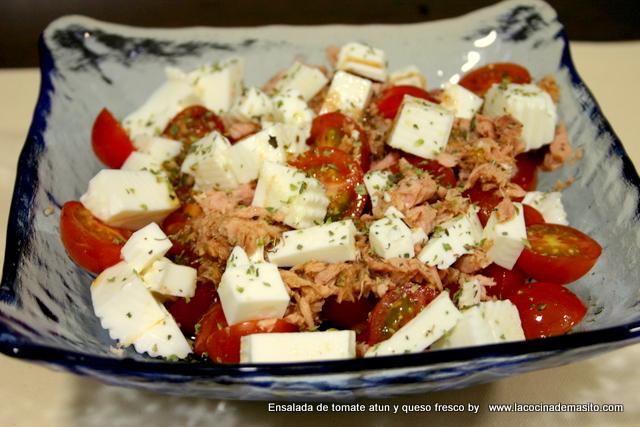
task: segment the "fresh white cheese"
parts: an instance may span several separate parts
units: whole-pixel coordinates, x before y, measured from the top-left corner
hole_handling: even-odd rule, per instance
[[[386,81],[387,75],[387,65],[386,54],[380,49],[375,48],[359,43],[352,42],[343,46],[339,52],[336,65],[337,70],[342,70],[365,77],[372,80],[382,82]]]
[[[158,304],[159,308],[165,313],[165,318],[146,331],[133,342],[135,350],[139,353],[147,353],[153,357],[176,358],[181,359],[187,357],[191,352],[191,348],[171,314],[160,304]]]
[[[163,172],[161,164],[158,160],[154,159],[151,155],[137,151],[133,151],[127,158],[121,167],[121,170],[132,171],[151,171],[160,173]]]
[[[456,301],[459,308],[462,309],[473,306],[480,303],[482,295],[482,285],[478,279],[473,279],[465,281],[461,284],[460,288],[460,292]]]
[[[522,203],[533,207],[541,213],[546,223],[569,225],[566,212],[562,202],[562,196],[560,192],[549,192],[533,191],[526,193]]]
[[[412,237],[414,245],[421,245],[425,243],[428,239],[428,237],[426,233],[422,228],[418,227],[413,229],[412,230]]]
[[[369,228],[369,239],[372,249],[376,254],[384,259],[397,258],[413,258],[415,255],[413,237],[412,233],[408,226],[398,216],[393,217],[388,217],[377,220],[372,223]]]
[[[427,86],[427,82],[425,76],[421,72],[417,66],[413,65],[408,66],[389,74],[389,83],[395,86],[405,85],[418,87],[424,90]]]
[[[193,86],[195,92],[204,106],[218,114],[228,112],[242,92],[244,73],[244,59],[237,57],[233,57],[210,65],[204,65],[189,73],[188,78]]]
[[[503,342],[525,340],[517,308],[508,300],[483,302],[462,311],[462,318],[450,333],[446,335],[432,346],[432,350],[492,344]]]
[[[177,264],[166,258],[163,257],[153,262],[146,270],[142,276],[145,283],[150,290],[159,294],[187,298],[193,297],[196,288],[197,272],[195,268]]]
[[[119,341],[122,346],[128,346],[154,326],[167,317],[141,279],[127,263],[123,261],[104,270],[91,285],[91,296],[95,314],[100,320],[103,327],[108,331],[111,338]]]
[[[293,89],[297,91],[301,94],[305,101],[309,101],[328,83],[328,79],[322,71],[317,68],[306,65],[297,60],[285,73],[276,85],[275,89],[279,92],[284,92]]]
[[[349,359],[355,358],[356,352],[355,332],[351,330],[342,330],[338,331],[307,332],[281,333],[270,333],[254,334],[241,337],[240,358],[240,363],[275,363]]]
[[[441,270],[447,269],[461,256],[470,252],[472,247],[478,244],[482,237],[482,227],[475,210],[471,209],[464,215],[460,215],[439,225],[424,247],[418,255],[418,259],[430,266],[435,266]]]
[[[284,232],[278,245],[268,253],[269,261],[281,267],[288,267],[312,260],[331,263],[354,261],[358,254],[355,242],[357,231],[352,220],[344,220],[332,223],[320,225],[300,230]]]
[[[522,139],[525,144],[525,151],[536,149],[551,142],[554,138],[557,119],[557,110],[549,94],[534,84],[494,84],[485,95],[485,103],[483,109],[483,114],[493,117],[509,114],[523,124]]]
[[[285,314],[290,298],[276,265],[268,262],[247,260],[246,253],[239,247],[235,247],[229,259],[217,290],[227,322],[233,324],[250,320],[280,318]]]
[[[310,125],[314,117],[314,112],[309,107],[300,92],[294,89],[290,89],[286,91],[280,92],[272,98],[277,112],[277,116],[282,122],[302,126]]]
[[[324,114],[336,111],[339,111],[356,119],[360,117],[368,104],[372,94],[372,83],[368,80],[343,71],[336,71],[321,109],[320,114]]]
[[[255,87],[248,87],[243,90],[241,95],[237,100],[232,109],[232,115],[241,120],[259,122],[265,118],[269,118],[273,116],[275,109],[272,99],[260,89]]]
[[[389,206],[384,213],[384,216],[388,218],[395,218],[404,219],[405,215],[399,210],[394,206]]]
[[[298,169],[269,161],[264,161],[261,169],[252,204],[253,206],[276,210],[285,216],[284,223],[295,228],[306,228],[324,220],[329,202],[325,194],[323,185],[314,178],[308,176]]]
[[[448,83],[446,84],[442,93],[440,105],[454,113],[456,117],[464,119],[472,119],[482,106],[483,99],[460,85]]]
[[[160,223],[173,211],[179,207],[179,201],[171,185],[165,176],[155,171],[137,171],[104,169],[89,181],[87,192],[79,198],[83,205],[96,217],[110,226],[119,227],[136,230],[152,222]]]
[[[491,240],[493,243],[487,254],[496,264],[504,268],[511,270],[515,264],[523,249],[527,238],[526,227],[524,219],[524,212],[521,203],[513,203],[516,213],[514,217],[505,222],[499,223],[495,209],[490,216],[484,229],[483,236],[486,240]]]
[[[186,107],[198,104],[200,101],[193,87],[183,73],[175,69],[168,68],[166,71],[167,80],[151,94],[144,104],[124,118],[123,122],[123,126],[128,133],[130,137],[134,138],[140,135],[156,135],[162,132],[172,118]]]
[[[121,256],[136,272],[141,273],[157,260],[161,259],[168,251],[172,246],[171,241],[155,222],[148,225],[133,233],[121,250]]]
[[[194,176],[195,182],[194,189],[200,191],[204,191],[212,189],[221,190],[234,190],[239,184],[232,170],[231,165],[230,155],[231,143],[219,132],[215,131],[208,134],[201,139],[191,145],[190,149],[181,166],[181,172]]]
[[[445,147],[448,141],[454,119],[453,113],[437,104],[418,98],[406,95],[403,100],[388,141],[390,146],[426,159],[434,159]]]
[[[463,316],[452,302],[447,291],[444,291],[423,309],[412,319],[398,330],[388,339],[373,346],[366,352],[365,357],[379,356],[419,352],[424,350],[452,329]]]
[[[247,183],[258,178],[260,170],[264,162],[268,161],[282,164],[286,163],[286,156],[285,145],[287,138],[281,126],[274,125],[249,136],[239,141],[232,146],[229,151],[230,167],[238,182],[241,184]]]
[[[182,150],[183,146],[182,142],[169,139],[164,137],[145,135],[140,135],[133,140],[134,145],[137,150],[141,152],[149,155],[154,159],[161,164],[164,162],[172,159],[179,155]]]
[[[364,176],[364,181],[365,187],[370,197],[373,208],[379,203],[381,196],[394,185],[393,180],[393,174],[390,172],[385,170],[379,171],[368,171]]]

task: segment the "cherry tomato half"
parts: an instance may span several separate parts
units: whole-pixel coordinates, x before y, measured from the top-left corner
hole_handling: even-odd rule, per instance
[[[397,287],[388,291],[376,305],[371,313],[369,320],[369,333],[368,342],[370,346],[389,338],[399,329],[415,316],[437,296],[438,292],[436,289],[430,286],[413,284],[409,283],[401,287]]]
[[[564,284],[572,282],[585,275],[593,266],[602,252],[601,246],[594,240],[577,229],[567,226],[556,224],[536,224],[527,227],[527,236],[529,244],[522,252],[517,262],[518,267],[536,280]]]
[[[335,297],[328,298],[324,303],[322,309],[322,318],[326,319],[333,326],[344,329],[351,329],[358,325],[367,319],[368,315],[376,304],[376,300],[371,296],[368,298],[363,298],[353,301],[348,301],[344,300],[338,303]]]
[[[362,212],[367,202],[368,198],[364,184],[363,173],[358,163],[342,150],[330,147],[317,147],[289,161],[291,165],[307,172],[323,184],[330,202],[327,211],[327,217],[334,220],[350,217],[358,217]]]
[[[172,315],[185,335],[190,336],[194,335],[195,331],[195,325],[200,321],[203,316],[215,302],[217,297],[217,293],[213,284],[209,282],[202,282],[197,285],[194,296],[190,298],[180,298],[167,304],[167,309]]]
[[[339,148],[348,153],[357,161],[359,162],[363,172],[368,171],[370,164],[370,148],[367,135],[361,126],[353,119],[339,112],[333,112],[317,116],[313,121],[310,136],[307,142],[309,145],[319,147],[327,146]],[[344,136],[350,136],[351,138],[345,140]],[[345,143],[349,141],[353,138],[354,142]]]
[[[222,329],[214,331],[210,334],[206,342],[206,348],[208,356],[212,361],[219,363],[240,363],[240,341],[242,336],[260,333],[285,332],[297,332],[299,328],[281,319],[265,319],[248,321],[228,326]]]
[[[201,354],[207,351],[206,347],[206,343],[210,335],[214,332],[228,326],[222,307],[221,302],[215,302],[202,317],[196,325],[195,332],[196,338],[194,344],[194,351],[199,354]]]
[[[480,182],[473,187],[465,191],[463,195],[470,198],[471,201],[479,206],[478,216],[483,226],[485,226],[494,208],[504,199],[493,189],[486,191],[482,190]]]
[[[61,239],[68,254],[76,263],[85,269],[94,273],[99,273],[105,269],[119,262],[121,258],[120,251],[127,239],[131,236],[132,232],[128,230],[108,226],[97,219],[78,201],[69,201],[63,205],[60,220],[60,227]]]
[[[532,191],[536,189],[537,183],[537,170],[539,163],[539,155],[536,153],[529,152],[525,153],[522,153],[516,156],[516,161],[517,173],[512,177],[511,182],[517,184],[526,191]]]
[[[493,278],[497,285],[484,288],[488,296],[494,296],[501,300],[507,298],[509,294],[523,286],[527,278],[525,274],[515,267],[511,270],[508,270],[496,264],[492,263],[480,272],[482,275]]]
[[[202,214],[202,210],[197,203],[185,203],[177,210],[168,215],[163,222],[161,228],[171,240],[173,244],[168,253],[170,255],[184,255],[185,252],[190,250],[181,242],[175,239],[175,237],[186,225],[190,220]]]
[[[388,88],[374,101],[381,115],[386,118],[390,119],[394,119],[397,114],[405,95],[409,95],[418,98],[424,99],[436,103],[438,102],[430,93],[418,87],[405,85],[401,85]]]
[[[529,283],[519,288],[508,297],[512,303],[517,307],[526,339],[533,339],[561,335],[570,331],[572,327],[581,321],[586,314],[587,308],[577,296],[564,286],[552,283]]]
[[[536,209],[529,205],[523,203],[523,213],[526,227],[537,224],[544,224],[545,222],[543,215]]]
[[[121,167],[127,158],[135,149],[134,145],[125,131],[109,110],[103,108],[95,119],[92,129],[91,141],[94,152],[101,162],[110,168],[116,169]]]
[[[469,90],[482,97],[493,84],[498,84],[507,79],[511,83],[521,83],[525,84],[531,82],[531,77],[529,71],[520,65],[512,63],[494,63],[483,66],[468,73],[460,80],[459,84]]]
[[[183,142],[186,147],[200,139],[206,135],[216,130],[222,133],[225,131],[224,125],[221,119],[213,112],[202,106],[191,106],[186,108],[176,115],[167,125],[161,135],[165,137]]]
[[[440,185],[450,188],[455,187],[457,183],[457,179],[453,169],[442,165],[435,160],[421,158],[410,154],[403,154],[402,157],[404,157],[408,162],[424,171],[428,172]],[[397,174],[397,171],[391,171]]]

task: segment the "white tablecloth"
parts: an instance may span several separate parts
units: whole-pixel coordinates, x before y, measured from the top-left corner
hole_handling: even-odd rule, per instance
[[[381,426],[423,422],[437,424],[492,426],[535,426],[554,425],[577,426],[601,425],[640,426],[640,370],[636,364],[640,362],[640,344],[571,365],[521,375],[464,390],[398,398],[379,402],[393,404],[456,403],[473,403],[481,405],[479,414],[422,413],[413,415],[364,413],[269,413],[264,402],[231,402],[164,396],[107,386],[92,380],[54,371],[0,355],[0,426],[153,426],[239,425],[246,426],[271,425],[340,425],[344,424]],[[640,99],[640,42],[606,44],[574,43],[572,49],[579,72],[592,90],[635,163],[640,165],[640,143],[637,136],[638,106]],[[0,70],[0,246],[4,247],[6,225],[18,154],[24,141],[37,95],[39,77],[36,69]],[[488,413],[487,403],[624,403],[625,411],[619,414],[595,413],[509,413]]]

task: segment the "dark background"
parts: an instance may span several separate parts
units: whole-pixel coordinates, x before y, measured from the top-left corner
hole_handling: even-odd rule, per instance
[[[37,38],[49,22],[60,16],[68,14],[81,14],[107,21],[141,26],[172,27],[201,25],[208,26],[249,26],[271,24],[292,24],[299,25],[337,23],[397,23],[427,21],[457,16],[496,2],[496,0],[271,0],[187,0],[181,1],[149,0],[0,0],[0,67],[24,67],[37,65]],[[640,0],[550,0],[550,4],[556,9],[572,40],[602,41],[640,39]]]

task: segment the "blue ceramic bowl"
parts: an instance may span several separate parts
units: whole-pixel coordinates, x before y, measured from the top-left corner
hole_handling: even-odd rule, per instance
[[[502,3],[456,19],[425,24],[397,25],[239,28],[140,29],[108,24],[77,16],[61,18],[46,28],[41,40],[42,85],[29,134],[20,158],[9,222],[3,279],[0,289],[0,350],[5,354],[101,379],[107,383],[177,394],[239,399],[298,399],[378,397],[464,387],[527,371],[561,365],[636,342],[640,339],[639,263],[638,190],[640,180],[622,146],[571,62],[567,39],[554,11],[542,1],[514,1]],[[571,223],[603,243],[604,252],[593,272],[571,287],[589,306],[588,316],[574,333],[548,339],[371,359],[317,363],[231,366],[200,363],[173,363],[151,359],[129,351],[119,356],[92,311],[89,293],[90,275],[78,268],[67,256],[58,236],[59,209],[63,202],[79,198],[91,177],[101,168],[89,145],[90,125],[100,109],[106,105],[120,118],[139,104],[163,80],[163,67],[172,64],[186,69],[236,53],[247,58],[247,81],[258,85],[299,55],[310,62],[324,63],[324,48],[331,44],[339,45],[357,38],[386,50],[392,68],[414,63],[427,74],[432,88],[486,62],[509,61],[525,64],[537,78],[552,73],[563,90],[559,109],[574,144],[584,148],[585,159],[554,174],[543,174],[540,186],[549,189],[557,179],[577,178],[564,196]]]

